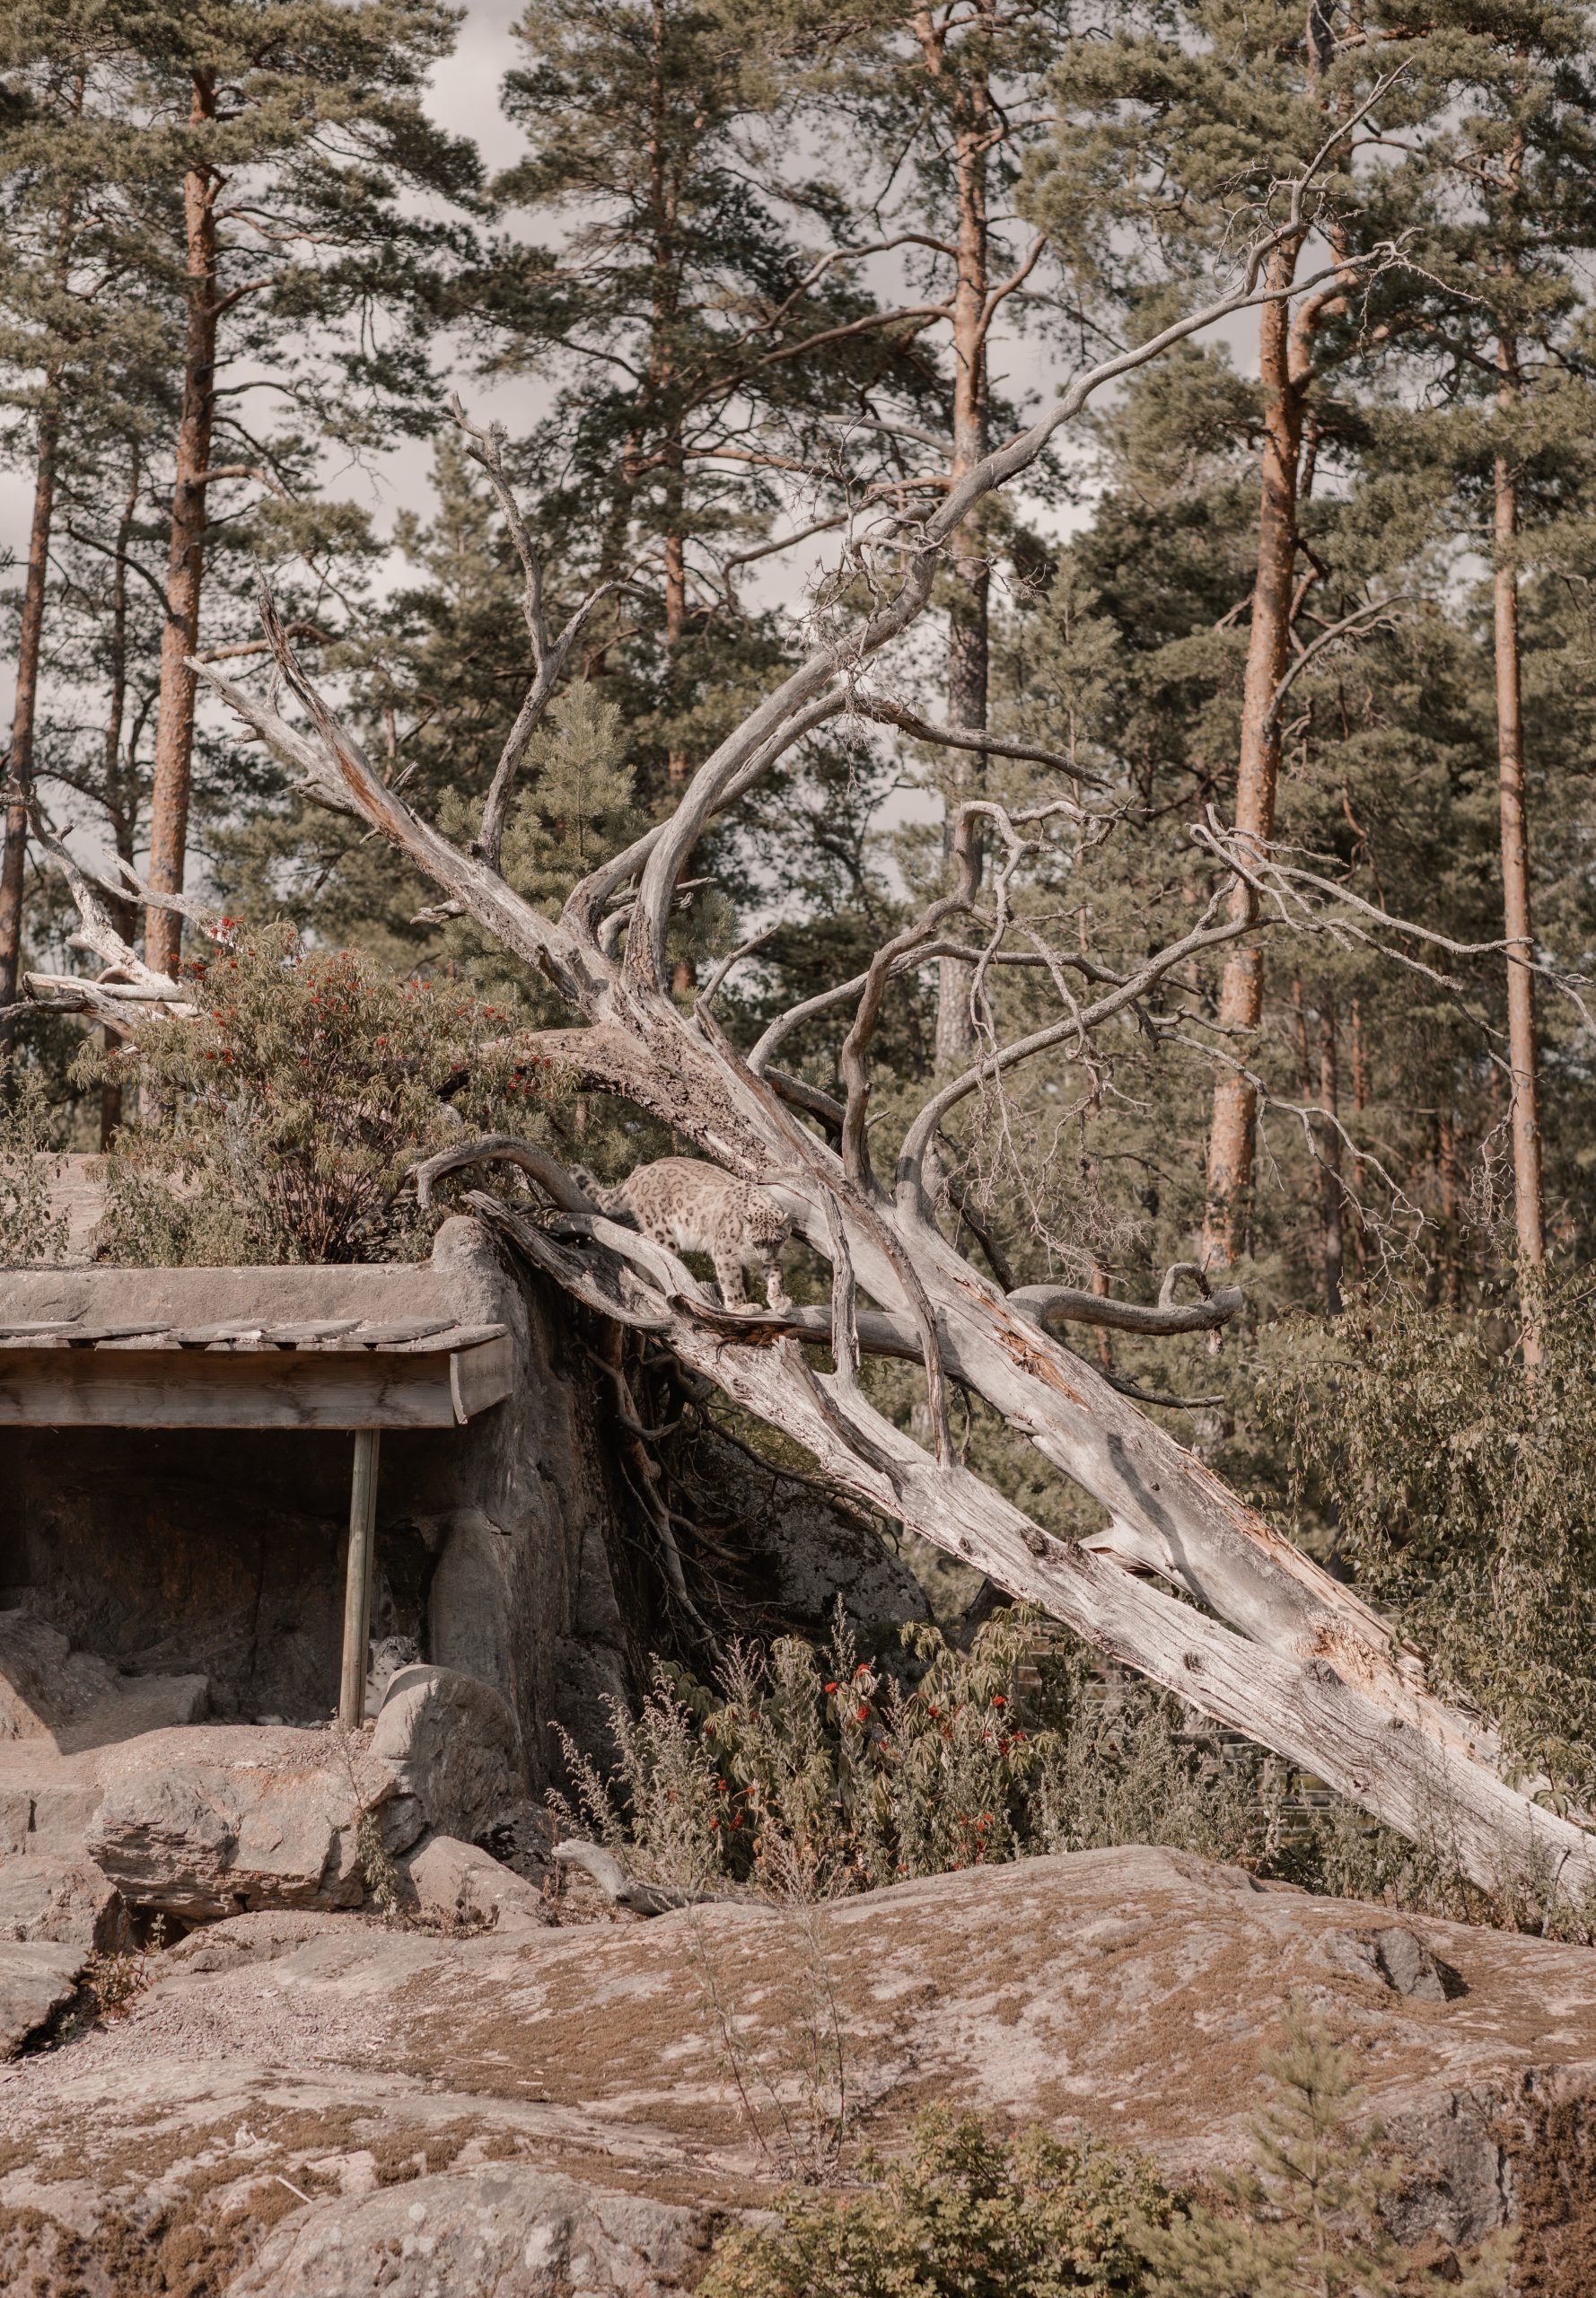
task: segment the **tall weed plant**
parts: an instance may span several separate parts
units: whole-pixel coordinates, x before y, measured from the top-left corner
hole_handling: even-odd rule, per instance
[[[893,1659],[864,1658],[839,1614],[827,1646],[781,1637],[767,1652],[736,1646],[708,1686],[657,1662],[651,1691],[636,1715],[617,1701],[609,1711],[616,1759],[606,1771],[566,1744],[572,1790],[559,1814],[566,1827],[593,1833],[645,1880],[695,1891],[732,1884],[776,1899],[826,1899],[1030,1855],[1144,1840],[1262,1865],[1277,1848],[1285,1768],[1249,1750],[1234,1767],[1187,1732],[1179,1704],[1143,1686],[1099,1687],[1078,1650],[1039,1647],[1037,1615],[1019,1608],[987,1621],[963,1652],[929,1625],[906,1627]]]

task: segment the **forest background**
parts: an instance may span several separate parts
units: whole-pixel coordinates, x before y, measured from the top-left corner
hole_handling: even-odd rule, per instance
[[[503,87],[479,60],[482,22],[423,0],[7,0],[0,8],[0,354],[13,501],[26,505],[6,609],[15,678],[0,908],[0,993],[13,1149],[110,1148],[128,1249],[205,1257],[319,1250],[296,1197],[255,1187],[261,1162],[373,1157],[303,1092],[292,1123],[265,1089],[299,1062],[333,951],[381,990],[334,1048],[370,1092],[407,984],[434,1066],[454,1008],[460,1046],[549,1018],[535,987],[348,820],[317,812],[224,713],[197,706],[190,653],[264,686],[256,573],[267,574],[290,635],[405,794],[452,836],[499,844],[511,881],[545,905],[675,800],[692,768],[865,571],[847,552],[859,522],[969,467],[1079,366],[1200,303],[1281,175],[1325,151],[1320,206],[1267,259],[1282,299],[1141,369],[1014,501],[984,506],[947,556],[934,617],[889,698],[818,729],[699,857],[671,950],[684,1002],[757,933],[717,1007],[738,1042],[859,967],[945,876],[945,807],[978,792],[1018,806],[1092,791],[1101,810],[1024,852],[1002,882],[1015,910],[1102,965],[1152,949],[1201,907],[1193,825],[1213,817],[1366,905],[1381,933],[1260,933],[1180,972],[1155,1020],[1035,1068],[1003,1105],[949,1126],[940,1202],[1006,1285],[1057,1276],[1103,1295],[1146,1294],[1179,1261],[1246,1285],[1248,1320],[1223,1341],[1086,1343],[1219,1467],[1410,1627],[1549,1792],[1588,1796],[1596,1767],[1596,1493],[1586,1438],[1596,1378],[1590,1312],[1592,805],[1596,500],[1591,20],[1579,6],[1065,5],[1063,2],[537,0],[513,26]],[[51,838],[227,913],[249,1041],[84,1039],[78,921]],[[1022,966],[972,1001],[967,969],[943,958],[897,984],[875,1042],[878,1138],[1031,995]],[[671,1144],[636,1111],[535,1094],[504,1061],[474,1076],[476,1099],[612,1177]],[[1092,1521],[976,1406],[966,1440],[983,1472],[1060,1531]],[[178,962],[183,913],[127,890],[117,915],[157,967]],[[838,1089],[840,1039],[827,1014],[786,1038],[783,1060],[820,1093]],[[380,1154],[437,1144],[409,1066],[390,1093],[408,1114]],[[539,541],[546,596],[525,603],[506,494]],[[482,811],[517,744],[530,767],[506,820]],[[390,1250],[392,1224],[355,1221],[338,1250]],[[897,1367],[872,1366],[873,1395],[909,1416]]]

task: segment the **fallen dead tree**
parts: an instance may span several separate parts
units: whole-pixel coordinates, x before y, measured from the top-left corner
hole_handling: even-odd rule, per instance
[[[727,1040],[706,996],[688,1012],[671,996],[666,932],[697,844],[807,732],[840,715],[899,719],[904,706],[880,683],[888,653],[926,608],[949,541],[984,496],[1022,474],[1096,390],[1228,312],[1267,300],[1266,258],[1309,214],[1317,162],[1281,190],[1278,219],[1258,232],[1235,293],[1082,375],[1045,419],[963,474],[948,471],[934,511],[899,503],[852,539],[851,557],[875,603],[833,631],[700,767],[674,812],[579,883],[557,919],[524,901],[500,875],[496,853],[517,763],[555,683],[537,554],[490,434],[471,434],[521,552],[537,680],[509,741],[477,845],[452,845],[405,803],[300,667],[267,596],[261,611],[278,679],[303,707],[298,720],[200,662],[199,675],[291,768],[304,793],[381,834],[441,890],[435,915],[468,915],[556,991],[577,1018],[531,1048],[580,1089],[625,1096],[738,1176],[774,1192],[834,1274],[829,1310],[733,1311],[715,1300],[676,1257],[601,1214],[544,1150],[504,1137],[463,1145],[422,1171],[423,1189],[450,1170],[507,1158],[528,1173],[547,1210],[541,1218],[479,1188],[467,1201],[531,1261],[605,1316],[661,1337],[685,1365],[808,1450],[833,1484],[889,1513],[1217,1720],[1274,1749],[1487,1886],[1508,1873],[1537,1873],[1567,1892],[1596,1890],[1596,1840],[1509,1779],[1488,1727],[1429,1689],[1423,1657],[1355,1594],[1297,1550],[1048,1327],[1081,1320],[1151,1333],[1216,1328],[1237,1312],[1238,1294],[1207,1294],[1139,1306],[1048,1285],[1006,1292],[951,1242],[936,1219],[934,1163],[943,1127],[974,1095],[998,1096],[1021,1065],[1050,1055],[1091,1072],[1097,1037],[1127,1015],[1169,1034],[1167,996],[1177,972],[1241,935],[1311,925],[1331,909],[1338,933],[1375,931],[1337,891],[1231,838],[1212,818],[1193,827],[1211,868],[1211,893],[1188,930],[1128,969],[1017,929],[1009,890],[1032,841],[1057,825],[1090,836],[1109,816],[1069,758],[913,717],[916,739],[1027,758],[1056,776],[1061,794],[1023,813],[977,800],[954,823],[955,884],[876,953],[864,974],[789,1011],[745,1054]],[[980,1057],[961,1075],[940,1081],[908,1128],[890,1180],[873,1171],[868,1138],[872,1039],[893,980],[948,957],[967,965]],[[949,1425],[953,1383],[972,1391],[1102,1507],[1106,1529],[1073,1542],[1052,1536],[959,1462]],[[109,969],[93,987],[39,982],[41,996],[148,1015],[176,986],[140,972],[108,943],[108,912],[76,870],[86,936]],[[862,1355],[877,1351],[921,1367],[930,1440],[924,1445],[873,1408],[858,1378]],[[986,989],[1004,964],[1040,968],[1057,993],[1057,1016],[1018,1039],[999,1042]],[[793,1028],[831,1011],[843,1023],[840,1101],[781,1070],[775,1057]]]

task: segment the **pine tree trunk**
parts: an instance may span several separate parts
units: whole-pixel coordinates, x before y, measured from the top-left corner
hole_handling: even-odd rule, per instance
[[[1498,748],[1500,833],[1506,956],[1509,1062],[1512,1079],[1511,1124],[1516,1240],[1521,1272],[1537,1271],[1545,1260],[1544,1202],[1531,902],[1521,683],[1518,581],[1514,555],[1518,529],[1517,487],[1511,459],[1502,452],[1495,463],[1495,517],[1494,638]],[[1542,1350],[1530,1300],[1526,1299],[1522,1345],[1526,1364],[1538,1364]],[[1516,376],[1516,344],[1504,337],[1498,344],[1498,364],[1505,378]],[[1511,405],[1515,384],[1509,380],[1500,394],[1504,409]]]
[[[127,680],[127,555],[139,493],[140,460],[136,448],[129,485],[118,527],[112,579],[112,614],[108,668],[110,689],[104,749],[105,785],[118,857],[130,864],[135,860],[132,819],[127,807],[118,803],[121,750],[126,709]],[[123,1119],[122,1085],[113,1077],[105,1077],[101,1085],[100,1147],[109,1149]],[[130,942],[136,930],[131,904],[119,906],[117,929]],[[104,1048],[109,1054],[117,1041],[110,1030],[104,1032]]]
[[[36,477],[20,633],[8,777],[18,792],[6,804],[4,854],[0,865],[0,1054],[8,1051],[14,1041],[15,1017],[4,1012],[16,999],[22,939],[24,875],[28,826],[27,800],[31,788],[35,727],[59,433],[58,376],[53,372],[47,379],[39,412],[36,448]]]
[[[1274,827],[1280,751],[1276,696],[1288,660],[1293,593],[1298,478],[1302,438],[1302,387],[1293,372],[1290,320],[1285,302],[1265,306],[1260,320],[1260,376],[1266,399],[1258,554],[1243,695],[1235,818],[1236,830],[1260,849],[1269,845]],[[1223,1070],[1215,1084],[1209,1136],[1203,1250],[1205,1260],[1223,1267],[1248,1250],[1257,1120],[1257,1091],[1242,1074]],[[1245,1063],[1261,1015],[1264,978],[1261,950],[1250,940],[1238,944],[1223,970],[1217,1013],[1232,1058]],[[1298,248],[1287,243],[1269,258],[1269,285],[1284,288],[1294,275]],[[1232,916],[1250,917],[1255,897],[1240,882],[1232,896]]]
[[[1344,1266],[1342,1144],[1338,1125],[1338,1053],[1336,1009],[1332,997],[1322,993],[1320,1013],[1319,1073],[1319,1101],[1331,1121],[1322,1128],[1320,1180],[1321,1261],[1326,1310],[1332,1316],[1341,1313]]]
[[[1448,1308],[1457,1309],[1461,1300],[1461,1274],[1458,1229],[1458,1162],[1456,1132],[1451,1111],[1443,1107],[1437,1120],[1437,1162],[1443,1244],[1442,1296]]]
[[[983,70],[970,72],[961,96],[955,148],[958,250],[952,328],[954,362],[952,474],[956,478],[980,460],[987,452],[988,407],[987,346],[988,150],[991,127],[991,97]],[[977,535],[968,524],[952,539],[947,570],[951,598],[947,670],[948,716],[953,725],[985,731],[988,712],[990,571]],[[974,1039],[969,1008],[969,969],[944,959],[939,964],[935,1050],[938,1067],[955,1072],[969,1066]],[[954,752],[949,770],[948,812],[978,790],[986,776],[979,753]],[[944,856],[951,860],[951,829],[944,826]]]
[[[217,238],[214,205],[217,184],[210,171],[195,166],[184,175],[184,205],[187,260],[187,311],[182,400],[177,443],[150,828],[149,883],[155,892],[180,894],[184,880],[195,718],[196,679],[186,660],[197,645],[206,532],[206,489],[215,410],[215,366],[219,318]],[[173,912],[151,908],[145,914],[145,961],[162,972],[174,972],[180,953],[181,919]],[[206,71],[194,74],[190,121],[195,124],[215,117],[215,74]]]

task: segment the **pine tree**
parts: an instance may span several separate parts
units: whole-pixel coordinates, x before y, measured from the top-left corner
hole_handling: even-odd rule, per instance
[[[469,148],[434,128],[421,107],[427,70],[452,42],[454,19],[438,0],[212,0],[179,7],[153,4],[106,14],[122,37],[131,83],[125,127],[145,169],[167,195],[163,230],[150,230],[140,252],[149,273],[183,311],[183,339],[166,574],[166,609],[149,833],[151,887],[162,893],[182,890],[195,738],[195,679],[186,659],[197,649],[215,487],[246,485],[280,490],[283,448],[254,430],[235,402],[261,386],[286,391],[319,427],[359,446],[432,420],[425,340],[436,306],[438,261],[451,250],[451,228],[437,207],[473,197],[478,171]],[[151,909],[145,934],[149,961],[165,969],[176,963],[181,924],[171,911]]]
[[[1032,229],[1015,239],[1012,202],[1026,154],[1044,133],[1043,77],[1072,28],[1060,0],[943,0],[943,4],[914,9],[890,0],[846,0],[839,7],[788,0],[777,19],[783,46],[809,62],[810,119],[852,173],[861,153],[882,154],[883,165],[855,184],[853,204],[892,247],[908,250],[905,306],[939,355],[945,343],[947,371],[939,414],[951,472],[960,476],[989,450],[1003,398],[995,398],[991,367],[993,331],[1023,313],[1041,282],[1044,245]],[[942,589],[948,614],[944,685],[948,722],[979,732],[987,729],[994,560],[1003,540],[991,516],[969,522],[951,539]],[[950,1069],[967,1067],[971,1042],[968,969],[948,960],[938,966],[936,1059]],[[966,750],[939,760],[948,813],[982,785],[982,754]],[[943,829],[943,866],[951,853],[951,829]]]
[[[1225,2210],[1203,2206],[1143,2232],[1140,2247],[1153,2268],[1148,2298],[1395,2298],[1409,2263],[1381,2219],[1381,2205],[1399,2181],[1382,2162],[1381,2128],[1358,2122],[1361,2100],[1349,2048],[1337,2045],[1300,2004],[1285,2013],[1284,2046],[1263,2059],[1274,2094],[1254,2124],[1254,2170],[1218,2182]],[[1459,2269],[1447,2286],[1471,2298],[1492,2298],[1506,2290],[1506,2246],[1499,2240],[1488,2245],[1473,2270]]]
[[[1260,311],[1257,530],[1237,734],[1234,829],[1264,850],[1274,837],[1284,736],[1280,694],[1325,570],[1303,551],[1302,516],[1323,443],[1337,428],[1337,376],[1377,354],[1362,327],[1367,259],[1397,238],[1406,215],[1381,172],[1364,161],[1384,133],[1400,134],[1420,182],[1445,111],[1444,71],[1452,43],[1398,4],[1375,11],[1236,9],[1226,0],[1197,0],[1173,13],[1131,16],[1113,40],[1072,48],[1053,77],[1062,120],[1057,144],[1032,171],[1031,202],[1086,285],[1126,323],[1143,329],[1185,299],[1235,239],[1268,218],[1279,226],[1264,276],[1277,297]],[[1214,1086],[1204,1220],[1204,1257],[1224,1263],[1249,1248],[1258,1102],[1244,1059],[1264,1010],[1264,958],[1255,938],[1237,943],[1224,970],[1215,1018],[1231,1053]],[[1316,211],[1292,227],[1277,187],[1323,149],[1329,164]],[[1399,306],[1407,275],[1387,264],[1387,304]],[[1329,250],[1329,264],[1306,284],[1314,247]],[[1233,915],[1245,917],[1255,897],[1238,883]],[[1430,41],[1443,53],[1434,75],[1424,68]]]
[[[627,575],[631,588],[590,649],[586,669],[615,680],[644,765],[638,793],[650,807],[672,802],[693,751],[706,749],[753,682],[769,676],[782,657],[777,621],[744,603],[745,570],[764,567],[790,535],[842,523],[846,500],[924,453],[887,422],[894,408],[920,401],[930,380],[913,320],[884,312],[858,284],[856,215],[837,188],[794,171],[791,78],[762,19],[735,0],[689,5],[688,0],[532,0],[517,30],[528,59],[506,82],[506,110],[527,130],[529,154],[495,186],[501,197],[556,226],[557,245],[506,257],[494,286],[499,365],[548,378],[557,394],[526,454],[551,553],[567,574]]]
[[[63,460],[81,461],[87,435],[98,427],[126,425],[129,390],[142,396],[159,350],[159,320],[126,276],[124,194],[98,113],[105,37],[98,7],[79,5],[11,9],[0,31],[0,84],[11,115],[4,122],[0,249],[0,365],[7,373],[8,446],[27,456],[33,473],[32,502],[19,628],[0,885],[0,1051],[12,1044],[23,928],[25,861],[45,640],[46,599]]]
[[[1567,547],[1570,523],[1588,514],[1593,395],[1588,346],[1589,311],[1577,261],[1596,245],[1596,88],[1585,11],[1535,2],[1482,13],[1466,47],[1466,90],[1456,123],[1424,181],[1405,167],[1395,187],[1416,222],[1416,255],[1437,286],[1407,338],[1414,358],[1440,386],[1443,410],[1425,444],[1453,478],[1462,538],[1489,553],[1502,908],[1506,947],[1507,1066],[1516,1248],[1525,1283],[1524,1358],[1532,1366],[1540,1355],[1532,1296],[1547,1250],[1540,1077],[1521,592],[1525,568]]]

